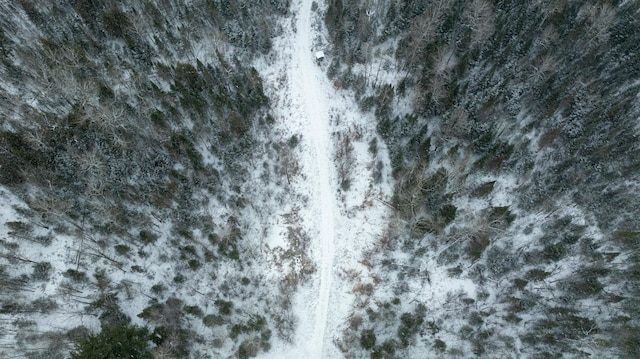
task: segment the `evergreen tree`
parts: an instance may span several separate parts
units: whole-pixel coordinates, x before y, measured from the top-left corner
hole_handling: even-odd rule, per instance
[[[123,323],[119,323],[110,327],[103,325],[100,333],[87,337],[76,344],[75,351],[71,353],[71,359],[114,359],[118,358],[137,359],[151,359],[152,357],[149,346],[149,334],[146,327],[141,328]]]

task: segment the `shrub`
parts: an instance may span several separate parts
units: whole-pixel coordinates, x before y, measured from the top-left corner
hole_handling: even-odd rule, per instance
[[[259,338],[245,339],[240,345],[237,354],[239,359],[244,359],[258,356],[257,355],[259,350],[260,344]]]
[[[467,254],[472,261],[478,260],[482,255],[485,249],[489,246],[490,242],[489,238],[484,235],[480,235],[472,237],[469,241],[465,249]]]
[[[513,323],[516,324],[523,320],[522,319],[514,313],[510,313],[502,318],[509,323]]]
[[[71,269],[68,269],[67,271],[63,273],[63,276],[68,278],[72,280],[74,282],[84,282],[88,281],[88,277],[87,277],[85,272],[82,272]]]
[[[192,259],[188,261],[188,266],[189,264],[190,269],[194,270],[194,271],[199,269],[203,265],[196,259]]]
[[[34,264],[33,268],[33,272],[31,278],[36,281],[46,281],[49,279],[51,270],[52,268],[51,264],[48,262],[42,262]]]
[[[229,301],[226,301],[219,299],[214,302],[214,303],[218,308],[220,314],[223,315],[230,315],[232,312],[233,307],[233,303]]]
[[[525,288],[525,287],[528,283],[528,281],[518,278],[517,278],[513,280],[513,284],[516,288],[521,290]]]
[[[380,346],[380,349],[384,352],[388,353],[392,355],[394,354],[397,346],[397,342],[393,339],[390,339],[386,341]]]
[[[153,285],[151,288],[152,293],[158,295],[162,293],[166,290],[166,287],[161,283],[160,283]]]
[[[141,230],[139,234],[139,240],[145,244],[151,244],[155,242],[158,238],[159,237],[155,234],[151,232],[145,230]]]
[[[164,349],[168,349],[167,352],[163,358],[190,358],[190,349],[192,345],[194,337],[194,332],[190,330],[177,327],[173,325],[156,327],[151,337],[153,342]]]
[[[460,275],[463,271],[462,267],[460,265],[456,265],[458,266],[452,268],[448,268],[447,271],[449,277],[456,278],[460,276]]]
[[[459,334],[460,338],[467,340],[471,339],[473,332],[474,334],[474,329],[470,326],[469,325],[465,325],[460,329]]]
[[[373,329],[363,329],[361,333],[360,339],[360,343],[363,348],[367,350],[371,349],[375,346],[376,342],[376,337],[374,332]]]
[[[210,233],[208,236],[208,241],[213,245],[215,245],[219,243],[220,241],[220,236],[215,233]]]
[[[480,327],[484,322],[484,320],[481,313],[477,312],[472,312],[469,317],[469,324],[476,327]]]
[[[421,326],[424,321],[424,314],[420,308],[418,308],[415,313],[411,313],[407,312],[403,313],[400,318],[401,324],[398,330],[398,336],[401,342],[402,347],[408,347],[410,342],[415,334],[418,332]]]
[[[492,246],[487,252],[486,256],[487,260],[486,264],[491,273],[497,276],[501,276],[515,269],[518,263],[519,259],[518,255],[511,252],[510,248],[504,248],[496,246]]]
[[[112,100],[115,98],[115,94],[111,88],[107,85],[103,83],[102,82],[99,86],[98,92],[98,96],[101,101]]]
[[[455,219],[456,215],[457,208],[455,206],[450,204],[447,204],[440,208],[440,216],[442,219],[445,226],[450,223]]]
[[[49,313],[54,310],[58,308],[58,304],[53,299],[47,298],[38,298],[31,303],[32,310],[35,311],[42,313]]]
[[[7,314],[18,313],[24,310],[25,306],[22,304],[12,301],[5,301],[0,308],[0,314]]]
[[[113,8],[103,13],[102,18],[104,28],[109,35],[116,37],[125,38],[127,37],[131,27],[131,23],[127,15],[127,14],[116,8]]]
[[[102,293],[95,301],[90,304],[89,308],[100,312],[99,319],[103,325],[118,325],[124,323],[129,323],[130,320],[128,316],[121,311],[118,300],[117,293]]]
[[[512,214],[509,209],[509,206],[504,206],[500,207],[493,207],[489,214],[489,222],[500,222],[507,226],[511,224],[515,219],[515,215]]]
[[[568,295],[573,296],[580,298],[585,298],[596,295],[601,292],[604,287],[598,280],[598,277],[582,275],[578,278],[573,278],[565,280],[562,286],[563,286]]]
[[[10,221],[5,223],[7,227],[11,230],[8,234],[14,236],[21,236],[29,234],[32,230],[32,226],[31,224],[18,221]]]
[[[547,246],[543,249],[542,254],[545,260],[549,262],[555,262],[561,259],[567,253],[566,247],[563,243],[560,242],[553,244]]]
[[[439,339],[436,339],[433,346],[437,351],[441,353],[445,352],[446,348],[446,343],[443,341]]]
[[[204,314],[202,310],[199,306],[195,305],[193,306],[186,306],[184,307],[184,311],[189,314],[193,315],[197,317],[202,317]]]
[[[53,237],[51,234],[47,234],[49,235],[45,235],[35,236],[33,239],[34,241],[46,247],[50,245],[52,243]]]
[[[208,327],[212,327],[218,325],[223,325],[225,322],[224,318],[222,317],[223,316],[210,314],[205,316],[202,319],[203,324]]]
[[[231,328],[230,332],[229,334],[230,338],[235,340],[240,334],[247,333],[248,331],[248,327],[242,324],[234,324]]]
[[[299,140],[298,136],[294,134],[294,135],[291,136],[287,143],[289,147],[293,149],[294,148],[299,144]]]
[[[439,233],[442,229],[440,225],[432,220],[424,217],[419,217],[416,221],[412,229],[411,234],[412,238],[418,239],[423,237],[427,233]]]
[[[232,112],[229,116],[229,126],[232,133],[238,138],[240,138],[246,135],[250,128],[250,124],[248,120],[244,119],[241,115],[236,112]]]
[[[506,297],[507,302],[510,304],[508,310],[514,313],[518,313],[532,309],[537,304],[540,299],[540,296],[532,293],[524,291],[521,298],[513,296]]]
[[[161,323],[172,328],[177,328],[184,315],[183,310],[183,301],[175,297],[171,297],[166,300],[164,304],[153,301],[153,303],[136,316],[150,322]]]
[[[115,246],[115,251],[120,255],[125,255],[129,253],[131,249],[129,246],[120,244]]]
[[[635,357],[640,357],[640,327],[636,326],[628,325],[624,325],[616,329],[617,334],[613,339],[616,345],[619,349],[623,356],[630,358]]]
[[[539,269],[532,269],[527,272],[525,276],[526,279],[532,281],[541,281],[548,277],[551,273],[552,272],[547,272],[543,270]]]
[[[363,320],[362,316],[358,315],[352,315],[349,319],[349,328],[351,328],[353,330],[357,330],[363,322]]]
[[[377,138],[374,137],[368,144],[368,151],[372,156],[376,156],[378,152],[378,147]]]
[[[76,344],[75,349],[71,354],[71,359],[121,358],[134,359],[152,359],[149,344],[150,337],[147,328],[141,328],[123,323],[121,323],[111,327],[104,325],[100,333],[88,337]]]

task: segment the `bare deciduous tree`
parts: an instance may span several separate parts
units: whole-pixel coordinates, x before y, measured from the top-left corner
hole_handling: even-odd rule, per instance
[[[431,95],[431,100],[436,104],[441,104],[443,99],[446,97],[447,92],[446,85],[446,80],[444,76],[432,76],[429,80],[428,87],[430,91]]]
[[[446,124],[446,126],[444,129],[444,134],[447,136],[456,137],[461,135],[468,130],[469,124],[469,114],[463,107],[457,107],[451,112],[449,120]]]
[[[550,75],[556,72],[558,67],[558,62],[556,58],[553,54],[548,54],[542,56],[536,60],[532,66],[533,68],[533,75],[532,73],[533,80],[539,83],[543,82],[548,79]]]
[[[439,25],[442,20],[443,15],[441,12],[434,10],[427,10],[415,21],[407,38],[409,42],[408,46],[409,52],[406,61],[407,72],[416,66],[423,49],[425,45],[431,42]]]
[[[595,4],[588,3],[583,5],[578,13],[577,18],[580,21],[585,21],[588,27],[587,29],[588,44],[590,45],[594,42],[597,44],[604,42],[608,40],[608,29],[614,24],[616,17],[616,13],[614,8],[610,4],[599,2]]]
[[[483,0],[473,0],[467,4],[463,15],[468,27],[472,30],[471,45],[472,48],[477,48],[482,46],[489,38],[494,31],[495,27],[495,18],[493,6],[489,1]]]
[[[547,25],[541,33],[535,40],[535,44],[545,49],[549,49],[549,47],[555,45],[559,37],[558,33],[553,25]]]
[[[434,71],[436,75],[440,76],[444,76],[452,68],[456,65],[457,60],[454,54],[454,48],[450,46],[440,46],[436,52],[433,56],[434,60]]]

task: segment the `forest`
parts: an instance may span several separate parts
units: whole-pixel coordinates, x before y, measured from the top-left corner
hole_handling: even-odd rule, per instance
[[[260,276],[251,239],[247,239],[256,209],[248,201],[259,185],[248,180],[252,161],[258,160],[255,149],[266,144],[273,119],[260,74],[250,65],[251,59],[272,51],[270,40],[281,31],[272,24],[288,14],[288,1],[131,1],[73,0],[56,2],[23,0],[2,3],[0,46],[2,51],[1,82],[0,182],[2,189],[1,279],[0,308],[3,357],[64,358],[80,343],[142,335],[139,357],[176,358],[200,356],[198,345],[248,357],[268,348],[272,332],[288,337],[291,324],[287,310],[273,304],[271,314],[263,310],[264,303],[286,303],[288,294]],[[270,154],[274,168],[280,165],[275,157],[287,147],[274,145]],[[78,350],[72,358],[95,358],[97,354]],[[95,326],[112,330],[94,337]]]
[[[639,356],[638,327],[638,169],[638,89],[640,76],[638,2],[628,1],[428,1],[353,1],[330,0],[324,18],[334,56],[327,75],[351,89],[363,110],[375,113],[379,133],[389,147],[395,184],[395,217],[378,246],[365,254],[372,286],[362,294],[343,334],[342,345],[346,357],[398,358],[420,357],[420,353],[440,353],[432,357],[520,357],[543,358],[578,357],[634,357]],[[470,282],[466,290],[448,293],[439,302],[416,293],[440,278]]]
[[[350,280],[347,305],[349,314],[324,336],[346,358],[640,358],[640,147],[640,1],[540,0],[525,2],[502,0],[330,0],[313,2],[313,29],[295,29],[298,2],[283,0],[64,0],[52,2],[21,0],[0,2],[0,357],[39,359],[115,357],[146,358],[247,358],[268,355],[275,345],[299,342],[295,297],[322,278],[313,248],[315,232],[309,229],[307,171],[302,164],[310,134],[289,132],[295,119],[283,117],[287,104],[286,75],[274,73],[290,50],[281,41],[300,31],[313,31],[315,43],[328,55],[318,66],[333,90],[357,104],[352,115],[374,126],[376,133],[363,135],[360,126],[341,134],[336,124],[349,116],[332,109],[336,194],[346,208],[358,185],[357,148],[364,137],[370,158],[368,192],[381,191],[388,170],[394,196],[389,201],[366,199],[390,211],[373,243],[367,243],[353,264],[359,269],[342,275]],[[282,247],[267,242],[276,224],[282,228]]]

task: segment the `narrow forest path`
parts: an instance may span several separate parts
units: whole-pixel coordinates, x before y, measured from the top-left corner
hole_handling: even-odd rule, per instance
[[[319,286],[313,319],[311,338],[300,338],[308,342],[306,358],[323,358],[323,351],[328,311],[333,275],[336,200],[335,195],[336,191],[332,187],[332,148],[330,136],[330,122],[328,102],[321,81],[328,81],[315,63],[312,51],[312,47],[311,0],[301,0],[297,21],[296,46],[292,65],[295,70],[291,75],[298,77],[301,82],[299,90],[302,97],[302,108],[308,124],[306,135],[315,150],[316,177],[312,179],[315,183],[315,194],[313,201],[316,207],[317,236],[315,240],[317,270],[319,274]]]
[[[372,115],[361,112],[351,93],[335,89],[315,58],[316,42],[323,42],[317,28],[318,13],[312,10],[312,0],[296,0],[291,7],[295,21],[284,27],[290,29],[276,42],[280,47],[275,69],[267,68],[265,72],[273,90],[272,94],[277,100],[277,114],[283,118],[284,133],[300,135],[301,141],[297,149],[302,175],[291,185],[307,199],[300,205],[303,209],[301,224],[310,238],[308,253],[316,269],[309,281],[299,286],[291,304],[296,323],[292,342],[275,341],[272,349],[259,357],[267,359],[304,359],[339,358],[343,356],[339,348],[341,336],[355,301],[354,288],[361,280],[366,280],[368,268],[361,263],[363,252],[369,249],[383,233],[389,210],[377,200],[390,201],[392,191],[389,159],[385,144],[377,138],[375,120]],[[339,185],[338,166],[348,166],[349,189]],[[375,184],[373,178],[375,169],[384,168]],[[377,140],[377,150],[372,154],[369,143]],[[287,75],[278,77],[282,70]]]
[[[303,285],[293,304],[297,323],[292,345],[277,345],[264,355],[265,358],[292,359],[314,359],[335,357],[335,353],[327,353],[326,349],[332,341],[331,335],[325,335],[327,331],[327,320],[332,289],[334,258],[335,253],[336,217],[339,213],[336,198],[336,190],[333,186],[334,171],[329,110],[330,106],[327,97],[327,79],[315,62],[312,47],[313,38],[311,0],[298,0],[291,5],[295,16],[293,29],[283,41],[290,47],[282,51],[291,55],[286,64],[287,90],[281,95],[286,97],[286,104],[289,108],[282,111],[294,117],[287,120],[287,125],[293,133],[301,134],[303,145],[301,163],[306,180],[301,189],[309,198],[305,221],[311,241],[309,251],[316,268],[312,281]]]
[[[335,216],[336,208],[335,191],[332,187],[331,179],[332,163],[332,148],[330,136],[330,120],[328,102],[324,91],[325,87],[320,85],[320,81],[328,81],[315,63],[312,51],[311,4],[313,0],[303,0],[297,19],[296,47],[294,62],[299,71],[298,75],[302,81],[300,91],[302,95],[304,113],[308,121],[308,128],[307,135],[315,150],[317,177],[313,179],[316,187],[316,196],[314,200],[317,207],[317,226],[318,232],[316,242],[317,254],[316,258],[320,282],[318,295],[313,322],[313,329],[311,338],[307,338],[309,345],[307,358],[323,358],[323,352],[330,297],[332,285],[333,273],[335,230]]]

